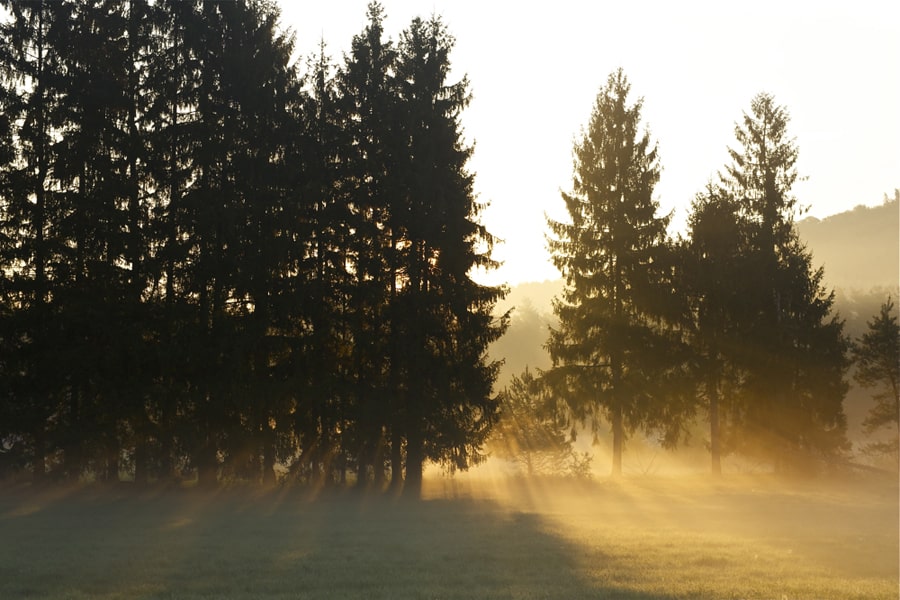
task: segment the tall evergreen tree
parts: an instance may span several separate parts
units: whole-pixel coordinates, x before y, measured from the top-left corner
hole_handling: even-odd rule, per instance
[[[12,117],[16,99],[14,78],[0,78],[0,446],[6,455],[0,465],[0,478],[24,466],[24,449],[21,442],[24,436],[22,419],[17,413],[18,405],[13,389],[17,378],[15,369],[17,361],[13,358],[18,350],[19,342],[16,338],[16,320],[19,308],[16,291],[12,278],[17,267],[16,248],[19,237],[11,227],[10,198],[13,192],[12,182],[18,156],[15,135],[16,130]],[[12,64],[7,56],[0,55],[0,64]],[[1,30],[0,40],[7,41],[6,30]]]
[[[3,2],[2,7],[10,15],[0,31],[4,85],[6,92],[5,116],[16,128],[13,138],[17,147],[4,168],[3,228],[6,239],[2,264],[8,297],[15,309],[8,322],[7,338],[13,349],[7,367],[16,430],[24,439],[35,480],[40,482],[55,465],[49,460],[60,438],[59,420],[50,419],[59,412],[66,386],[65,376],[57,368],[59,351],[67,346],[58,316],[58,301],[66,248],[58,229],[66,208],[53,171],[57,135],[65,124],[58,121],[60,114],[58,107],[65,97],[65,89],[60,77],[61,47],[57,40],[64,39],[68,26],[63,16],[70,8],[57,2]]]
[[[603,419],[611,424],[613,437],[613,475],[621,475],[625,436],[639,428],[660,429],[669,443],[677,439],[685,406],[664,394],[664,373],[675,365],[666,357],[674,347],[659,318],[667,308],[661,294],[667,274],[661,267],[671,265],[665,232],[669,217],[657,216],[658,205],[652,194],[660,173],[656,148],[647,133],[639,131],[642,102],[629,103],[630,84],[621,69],[611,74],[596,100],[588,127],[574,150],[573,192],[562,194],[571,222],[548,220],[552,236],[548,239],[553,261],[567,282],[563,296],[554,301],[554,310],[561,323],[552,331],[547,344],[554,367],[545,375],[569,403],[577,418],[591,421],[596,434]]]
[[[286,349],[282,334],[288,307],[281,284],[291,243],[284,211],[292,185],[286,156],[292,156],[297,128],[295,120],[300,98],[297,74],[290,62],[293,42],[277,30],[278,13],[267,3],[245,2],[222,5],[217,15],[222,33],[221,65],[212,62],[212,75],[218,84],[209,107],[219,121],[214,159],[215,185],[226,201],[211,208],[209,216],[216,225],[215,235],[221,239],[223,265],[211,264],[216,279],[227,282],[221,292],[223,334],[228,344],[217,359],[226,370],[218,378],[230,381],[223,392],[226,429],[221,449],[229,472],[274,484],[278,421],[289,393],[277,376],[278,364]]]
[[[741,419],[747,449],[753,449],[772,459],[778,469],[798,467],[812,455],[829,456],[846,447],[843,405],[848,344],[842,333],[842,321],[832,314],[833,293],[827,293],[822,284],[823,270],[812,268],[812,256],[798,238],[794,221],[798,204],[790,189],[797,179],[796,163],[798,151],[795,141],[786,133],[790,115],[768,94],[758,94],[751,103],[751,111],[734,130],[740,148],[729,150],[732,160],[722,179],[741,204],[741,217],[747,221],[749,258],[744,276],[754,284],[744,299],[753,310],[746,323],[743,354],[748,373]]]
[[[405,146],[397,167],[402,175],[399,195],[392,209],[393,246],[401,269],[392,269],[392,274],[398,281],[393,326],[399,330],[401,346],[394,354],[405,376],[399,408],[406,439],[406,485],[412,494],[419,494],[424,459],[437,460],[451,469],[464,468],[483,459],[479,450],[497,416],[498,401],[491,395],[499,364],[487,360],[486,347],[506,330],[507,317],[494,321],[493,306],[506,293],[504,288],[479,285],[470,278],[473,268],[494,266],[489,254],[494,238],[477,220],[482,207],[474,198],[472,174],[466,168],[472,149],[463,143],[459,116],[470,100],[467,79],[449,84],[450,56],[454,41],[437,16],[428,21],[415,18],[402,35],[397,67],[400,125]]]
[[[305,92],[299,116],[302,130],[298,132],[298,153],[294,158],[300,166],[291,204],[287,209],[298,241],[290,247],[290,272],[297,273],[286,285],[292,299],[291,326],[292,360],[290,376],[296,398],[294,428],[301,453],[292,466],[294,471],[303,470],[315,482],[332,483],[336,473],[346,474],[346,458],[340,432],[347,430],[348,381],[351,371],[351,293],[354,277],[347,265],[354,213],[349,198],[353,188],[345,175],[348,168],[349,133],[343,124],[336,69],[326,54],[325,42],[321,42],[318,54],[310,58],[304,82]]]
[[[145,237],[147,172],[139,120],[146,111],[146,89],[138,71],[147,53],[151,31],[146,18],[149,8],[145,2],[106,1],[66,4],[67,33],[59,40],[67,99],[57,108],[66,126],[53,167],[66,200],[66,215],[58,228],[67,241],[66,292],[60,296],[62,322],[69,340],[59,367],[67,379],[69,404],[63,420],[69,433],[65,446],[67,471],[74,477],[86,469],[111,480],[117,478],[124,443],[132,447],[134,427],[145,418],[144,398],[150,385],[145,364],[148,349],[140,329],[144,323],[143,295],[148,283],[145,265],[150,243]]]
[[[281,212],[288,189],[284,159],[292,131],[292,105],[297,102],[296,75],[290,66],[291,42],[277,33],[277,14],[266,2],[203,3],[186,28],[190,50],[197,62],[195,120],[189,133],[191,163],[195,176],[183,197],[196,258],[189,272],[186,291],[196,299],[192,356],[199,361],[192,382],[196,387],[192,426],[199,428],[194,453],[202,482],[213,482],[220,467],[235,475],[274,481],[276,408],[284,396],[284,390],[274,385],[271,369],[278,353],[270,328],[282,305],[275,296],[275,284],[284,268],[288,236],[279,235]]]
[[[353,355],[352,392],[346,403],[351,421],[344,441],[357,457],[358,483],[365,486],[370,476],[379,478],[384,466],[375,463],[383,437],[388,399],[386,357],[390,356],[386,346],[390,326],[387,320],[386,309],[391,288],[390,273],[392,238],[396,237],[391,228],[391,200],[398,176],[393,150],[397,145],[398,129],[393,126],[396,114],[394,90],[390,75],[395,62],[396,50],[392,41],[384,39],[384,10],[380,3],[372,2],[368,8],[368,25],[354,40],[338,81],[342,116],[349,142],[343,178],[350,210],[350,228],[352,232],[347,255],[350,270],[355,278],[349,301]]]
[[[474,177],[466,168],[472,149],[464,144],[459,119],[470,98],[467,79],[449,84],[450,55],[454,42],[442,21],[437,16],[428,21],[414,19],[402,36],[397,71],[402,118],[401,127],[407,144],[400,169],[405,173],[400,205],[395,208],[396,222],[407,240],[399,256],[405,275],[400,295],[410,308],[403,315],[407,343],[404,348],[408,385],[401,413],[406,417],[407,483],[415,494],[421,483],[421,463],[424,458],[436,459],[451,468],[466,468],[482,459],[480,448],[497,417],[498,400],[491,395],[499,364],[487,360],[486,347],[504,332],[508,318],[493,320],[494,303],[505,295],[505,288],[479,285],[470,278],[473,268],[494,266],[490,253],[494,238],[477,220],[483,206],[476,201],[473,190]]]
[[[854,378],[861,386],[877,390],[873,397],[875,403],[863,423],[864,430],[869,434],[886,427],[896,429],[896,437],[889,441],[872,443],[866,449],[871,452],[897,456],[900,449],[900,381],[900,329],[894,303],[890,297],[881,306],[879,314],[867,323],[868,329],[853,348],[853,353],[856,363]]]
[[[689,222],[689,239],[682,243],[680,289],[687,301],[687,333],[693,356],[692,364],[698,390],[703,396],[708,414],[712,473],[721,475],[721,458],[727,452],[726,429],[743,375],[736,352],[742,341],[742,325],[750,315],[744,313],[744,296],[748,293],[746,276],[747,246],[747,225],[740,215],[740,205],[727,189],[711,184],[693,201]]]
[[[195,172],[191,151],[196,142],[194,136],[197,87],[194,72],[198,64],[188,40],[188,29],[196,9],[196,2],[163,2],[155,3],[151,16],[155,34],[145,69],[148,87],[152,92],[146,117],[147,124],[148,166],[155,186],[149,215],[148,234],[153,249],[149,264],[152,281],[149,297],[151,322],[145,333],[154,343],[153,369],[156,385],[148,403],[151,416],[149,439],[156,455],[154,470],[162,480],[173,480],[190,436],[184,422],[190,413],[195,390],[191,384],[196,361],[191,355],[196,338],[190,326],[192,319],[192,302],[188,289],[189,267],[195,259],[190,237],[192,216],[185,198]]]

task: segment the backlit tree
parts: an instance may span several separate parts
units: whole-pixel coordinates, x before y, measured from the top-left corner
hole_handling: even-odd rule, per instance
[[[791,189],[798,177],[796,166],[798,147],[788,133],[789,114],[770,94],[759,94],[751,101],[751,110],[735,128],[738,149],[729,149],[732,160],[723,177],[723,183],[740,204],[740,216],[746,224],[746,249],[742,269],[745,280],[750,282],[741,299],[749,311],[742,320],[741,360],[747,371],[739,417],[745,449],[770,458],[778,469],[800,467],[812,457],[829,457],[846,448],[846,424],[842,404],[847,387],[844,377],[847,367],[848,342],[843,335],[843,321],[831,313],[834,296],[823,287],[824,270],[812,267],[812,256],[798,237],[794,220],[799,210]]]
[[[602,421],[611,423],[613,438],[613,474],[621,474],[625,437],[636,429],[659,429],[670,444],[677,438],[685,407],[668,394],[666,376],[677,364],[671,339],[661,317],[665,311],[666,267],[670,262],[666,231],[668,217],[657,215],[658,204],[652,195],[660,173],[656,146],[651,143],[649,133],[640,130],[641,101],[629,102],[630,84],[621,69],[611,74],[596,100],[588,126],[574,149],[573,192],[563,194],[570,221],[549,220],[551,257],[567,283],[562,297],[554,300],[554,310],[560,322],[547,343],[554,367],[545,375],[570,404],[576,418],[590,420],[596,433]]]
[[[893,301],[889,297],[882,305],[879,313],[868,324],[868,329],[858,341],[853,350],[856,366],[854,378],[862,387],[874,389],[873,399],[875,403],[863,423],[864,430],[869,434],[886,427],[894,429],[891,440],[887,442],[876,442],[869,445],[867,449],[873,453],[897,455],[900,436],[900,328]]]

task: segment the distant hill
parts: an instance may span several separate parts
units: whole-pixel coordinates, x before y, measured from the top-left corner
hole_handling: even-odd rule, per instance
[[[807,218],[797,222],[799,235],[812,252],[814,266],[824,266],[826,286],[846,290],[868,290],[874,287],[896,288],[900,282],[900,191],[896,190],[893,200],[886,197],[882,205],[874,207],[859,206],[852,210],[821,219]]]
[[[893,290],[900,286],[900,190],[895,190],[894,199],[885,198],[884,204],[874,207],[858,206],[852,210],[820,219],[810,217],[797,222],[798,233],[813,255],[814,267],[825,266],[825,286],[848,292],[854,290],[866,292],[876,288]],[[529,282],[511,286],[510,293],[497,307],[500,311],[525,305],[539,313],[551,313],[552,298],[563,291],[563,281],[559,279],[540,282]]]

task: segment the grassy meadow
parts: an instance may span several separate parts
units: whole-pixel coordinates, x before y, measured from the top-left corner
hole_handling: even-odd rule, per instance
[[[775,598],[894,599],[898,598],[898,481],[854,479],[786,483],[763,475],[732,476],[717,482],[705,477],[640,477],[579,483],[550,480],[435,478],[427,483],[423,501],[413,502],[377,495],[335,491],[314,495],[293,489],[262,492],[255,489],[135,491],[126,487],[36,491],[25,488],[0,489],[0,598],[413,598],[432,599],[455,598]]]

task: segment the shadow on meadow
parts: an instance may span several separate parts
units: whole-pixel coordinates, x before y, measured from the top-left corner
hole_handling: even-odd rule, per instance
[[[380,496],[334,491],[312,498],[296,489],[266,492],[245,488],[208,492],[197,490],[137,491],[128,487],[33,491],[27,488],[0,490],[0,598],[577,598],[651,599],[724,598],[896,599],[898,482],[859,480],[785,482],[766,477],[724,479],[658,477],[576,484],[553,480],[507,480],[467,484],[464,480],[435,480],[420,503]]]
[[[503,509],[497,502],[472,499],[440,499],[412,502],[344,493],[311,500],[295,493],[261,493],[245,490],[211,493],[192,491],[147,492],[81,490],[70,494],[21,492],[0,493],[0,597],[107,598],[583,598],[608,597],[638,599],[654,597],[630,590],[600,587],[579,575],[579,548],[548,532],[538,514]],[[629,566],[595,554],[592,559],[610,560],[609,568],[627,570]]]

